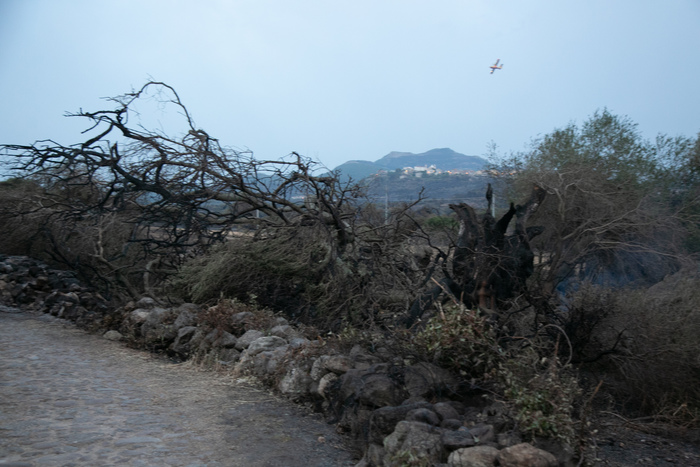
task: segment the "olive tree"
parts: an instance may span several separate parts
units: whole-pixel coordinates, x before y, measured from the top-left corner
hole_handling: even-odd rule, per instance
[[[535,184],[548,193],[531,221],[545,229],[531,244],[535,254],[535,267],[524,296],[536,314],[530,328],[535,332],[544,325],[554,340],[563,329],[567,336],[573,361],[591,361],[618,350],[626,334],[624,328],[607,329],[607,336],[592,344],[601,334],[607,314],[615,312],[603,299],[624,287],[648,287],[680,269],[690,259],[683,247],[688,238],[689,213],[694,202],[685,195],[683,203],[673,204],[674,192],[689,193],[688,178],[674,172],[678,166],[669,162],[672,158],[690,161],[693,145],[688,140],[660,138],[653,143],[643,139],[632,121],[603,110],[595,113],[579,126],[573,123],[533,141],[529,151],[495,159],[493,169],[501,174],[500,181],[513,193],[523,193]],[[592,295],[584,300],[576,296],[583,293]]]
[[[551,297],[559,287],[572,280],[588,279],[599,283],[618,284],[633,282],[655,282],[678,267],[680,237],[683,233],[673,214],[658,196],[659,190],[666,190],[664,170],[654,146],[642,138],[633,122],[604,110],[597,112],[579,127],[572,123],[534,141],[531,150],[497,162],[502,173],[508,173],[507,180],[514,191],[522,191],[534,183],[546,190],[548,197],[534,217],[534,221],[547,227],[545,231],[537,240],[539,292],[544,297]]]

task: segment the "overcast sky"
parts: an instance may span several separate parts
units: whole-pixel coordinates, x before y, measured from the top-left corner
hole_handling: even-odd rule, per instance
[[[606,107],[614,114],[630,117],[647,139],[659,134],[694,136],[700,131],[700,1],[696,0],[266,0],[0,0],[0,143],[28,143],[50,137],[64,144],[80,142],[85,123],[62,116],[68,111],[112,108],[100,97],[115,96],[139,87],[152,78],[174,86],[199,127],[228,146],[252,150],[259,159],[276,159],[296,150],[332,168],[350,159],[376,160],[392,151],[420,152],[444,146],[468,155],[484,155],[491,141],[503,152],[523,150],[532,138],[572,122],[581,123],[597,110]],[[490,75],[489,66],[500,58],[504,68]]]

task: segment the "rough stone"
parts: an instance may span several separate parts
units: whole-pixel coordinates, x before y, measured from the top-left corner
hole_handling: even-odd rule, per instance
[[[211,351],[211,364],[222,364],[229,365],[239,360],[241,355],[241,352],[234,348],[217,348]]]
[[[244,350],[249,347],[252,342],[264,336],[264,333],[258,330],[248,330],[242,335],[237,339],[236,349],[240,350]]]
[[[263,378],[267,377],[276,373],[280,364],[284,359],[289,346],[285,344],[281,346],[271,348],[268,350],[255,349],[250,353],[250,348],[242,352],[241,357],[236,367],[236,371],[240,373],[248,373]]]
[[[281,324],[271,328],[269,332],[271,335],[280,337],[288,341],[292,338],[299,337],[298,332],[291,326],[287,324]]]
[[[441,440],[444,446],[448,451],[452,451],[463,448],[474,446],[478,443],[468,431],[457,430],[455,431],[447,431],[442,434]]]
[[[505,432],[497,434],[497,445],[501,448],[509,447],[518,444],[522,442],[521,438],[517,432]]]
[[[393,432],[398,422],[404,420],[407,414],[412,411],[421,408],[430,408],[432,405],[426,402],[403,405],[383,407],[373,411],[369,421],[369,440],[374,443],[381,444],[384,438]]]
[[[166,309],[158,307],[154,307],[150,311],[146,319],[140,327],[141,334],[147,345],[166,346],[173,342],[177,336],[177,330],[173,324],[176,318],[176,313],[171,309]]]
[[[448,466],[453,467],[493,467],[499,454],[499,450],[491,446],[476,446],[474,447],[464,448],[453,451],[448,458]]]
[[[296,367],[290,369],[279,383],[278,388],[282,394],[293,396],[300,396],[308,394],[312,380],[307,371],[302,368]]]
[[[192,351],[191,341],[196,332],[198,328],[194,326],[187,326],[179,329],[177,336],[173,343],[171,344],[170,349],[181,357],[185,358],[191,355]]]
[[[338,375],[329,372],[320,379],[318,383],[316,391],[320,396],[324,398],[329,398],[327,393],[328,389],[333,383],[339,379]]]
[[[119,341],[123,339],[124,337],[122,334],[115,330],[111,330],[104,333],[103,337],[106,339],[113,341]]]
[[[462,420],[458,419],[446,419],[441,421],[440,426],[443,428],[451,430],[456,430],[462,427],[464,425],[463,424]]]
[[[401,421],[396,426],[394,432],[385,438],[383,443],[386,450],[384,460],[385,465],[390,466],[398,466],[403,465],[399,460],[401,453],[409,453],[415,458],[420,459],[424,462],[428,462],[432,465],[441,463],[446,454],[441,441],[442,430],[424,423],[412,421]]]
[[[322,355],[314,360],[311,369],[310,373],[310,377],[315,381],[320,381],[322,377],[330,371],[326,368],[325,363],[330,357],[327,355]]]
[[[556,457],[550,453],[537,448],[528,443],[521,443],[516,445],[503,449],[498,453],[497,460],[501,467],[556,467],[558,464]]]
[[[177,313],[177,317],[173,324],[176,329],[179,329],[183,327],[194,326],[196,323],[196,312],[197,306],[192,304],[185,304],[178,307],[175,311]]]
[[[217,330],[213,340],[212,341],[212,347],[229,348],[235,348],[237,343],[237,338],[230,333],[221,330]]]
[[[373,443],[368,446],[364,459],[366,459],[368,466],[381,466],[383,462],[384,457],[386,453],[383,445]]]
[[[363,350],[361,346],[355,345],[349,352],[348,356],[353,363],[352,368],[360,370],[369,368],[373,365],[381,363],[381,359],[368,354]]]
[[[352,361],[349,357],[342,355],[331,355],[324,363],[326,369],[333,372],[337,374],[343,374],[352,368]]]
[[[460,415],[458,411],[453,407],[453,405],[447,402],[439,402],[434,404],[433,408],[434,412],[438,414],[441,420],[452,419],[459,419]]]
[[[578,464],[578,460],[574,448],[569,444],[557,439],[549,438],[538,438],[534,446],[550,453],[556,457],[560,466],[573,466]]]
[[[136,302],[135,306],[138,308],[146,308],[146,309],[155,307],[158,305],[157,301],[150,297],[142,297]]]
[[[488,424],[478,424],[468,429],[469,433],[477,440],[479,444],[486,443],[495,442],[495,430],[493,426]]]
[[[444,394],[448,394],[455,391],[458,385],[458,381],[456,377],[446,370],[429,363],[422,362],[406,368],[405,375],[405,382],[406,388],[410,395],[427,398],[432,395],[440,396]]]
[[[149,316],[150,314],[149,310],[140,308],[134,310],[130,312],[129,317],[130,322],[134,324],[143,324]]]
[[[274,318],[274,325],[289,325],[289,321],[285,318],[281,316],[278,316]]]
[[[405,399],[405,390],[388,373],[390,369],[389,365],[383,364],[377,364],[365,370],[350,370],[341,377],[342,381],[341,392],[345,397],[341,398],[344,400],[353,394],[359,401],[367,406],[374,408],[397,405]]]
[[[254,356],[259,353],[272,350],[278,347],[286,346],[287,344],[286,340],[277,336],[263,336],[256,339],[247,347],[246,352],[250,356]]]
[[[254,313],[245,311],[247,312],[241,312],[234,314],[231,318],[231,323],[234,328],[245,332],[247,326],[252,322],[254,318]]]
[[[291,337],[293,338],[289,339],[289,344],[291,348],[295,348],[296,349],[308,346],[311,342],[310,340],[303,337]]]
[[[201,353],[205,353],[210,349],[210,344],[205,341],[206,334],[204,330],[198,327],[194,327],[195,331],[187,344],[190,352],[190,354]],[[188,327],[181,329],[187,329]]]
[[[426,423],[437,427],[440,423],[440,418],[434,411],[427,408],[419,408],[411,411],[406,414],[406,420],[411,421],[416,421]]]

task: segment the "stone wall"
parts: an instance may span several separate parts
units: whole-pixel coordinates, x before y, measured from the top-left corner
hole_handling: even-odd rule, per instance
[[[254,377],[272,386],[280,393],[299,402],[307,403],[324,412],[362,453],[361,466],[441,465],[456,466],[543,466],[576,465],[570,447],[544,440],[524,442],[501,405],[486,402],[447,371],[428,363],[406,364],[400,356],[368,351],[356,345],[347,354],[332,350],[320,339],[310,340],[283,318],[278,316],[261,329],[252,313],[244,311],[230,316],[226,325],[212,329],[197,318],[208,310],[195,304],[163,305],[148,296],[120,308],[113,308],[97,293],[82,285],[71,272],[51,269],[44,264],[26,257],[0,256],[0,302],[67,319],[108,339],[124,341],[153,351],[164,352],[182,359],[195,358],[208,364],[229,369],[234,373]]]

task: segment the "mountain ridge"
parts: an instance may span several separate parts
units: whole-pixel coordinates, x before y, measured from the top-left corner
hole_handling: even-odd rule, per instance
[[[390,171],[406,167],[427,166],[433,165],[440,170],[462,170],[475,171],[482,170],[488,161],[478,156],[471,156],[458,153],[449,148],[436,148],[417,154],[406,152],[393,151],[374,162],[366,160],[350,160],[338,166],[333,170],[339,171],[343,178],[351,178],[355,180],[360,180],[383,170]]]

